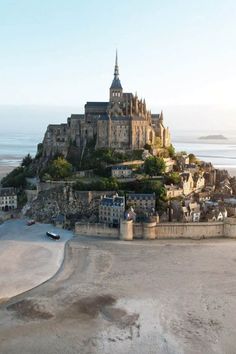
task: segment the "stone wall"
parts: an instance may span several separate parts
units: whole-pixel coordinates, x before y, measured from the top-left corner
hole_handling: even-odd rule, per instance
[[[156,238],[159,239],[172,238],[170,239],[179,238],[183,238],[196,239],[207,238],[224,237],[224,223],[220,222],[213,222],[205,223],[165,223],[156,225]]]
[[[224,236],[227,237],[232,237],[232,238],[236,237],[236,218],[227,218],[224,223]]]
[[[224,237],[227,238],[236,238],[236,218],[228,218],[225,222],[193,223],[164,223],[156,224],[155,222],[145,223],[132,223],[130,220],[128,225],[125,220],[121,225],[121,232],[117,229],[113,229],[101,224],[93,224],[85,223],[87,224],[76,223],[76,234],[89,236],[100,236],[115,237],[124,240],[140,239],[143,238],[147,240],[160,239],[197,239]]]
[[[79,223],[79,222],[75,224],[75,233],[76,235],[85,236],[96,236],[105,237],[118,238],[119,236],[119,229],[117,228],[108,227],[108,226],[104,224],[94,223],[95,224],[87,223]]]

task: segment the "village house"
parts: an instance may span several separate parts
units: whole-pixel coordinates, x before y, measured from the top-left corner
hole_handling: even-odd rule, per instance
[[[219,186],[217,192],[222,194],[222,196],[230,196],[234,193],[233,192],[230,182],[228,178],[225,178],[225,179],[221,181]]]
[[[105,196],[102,197],[102,198],[99,205],[99,222],[107,224],[114,226],[118,226],[120,222],[120,220],[124,218],[125,206],[125,198],[122,196],[118,196],[117,194],[109,197]]]
[[[183,194],[186,196],[192,193],[194,189],[194,183],[192,175],[190,172],[185,172],[180,174],[181,181],[180,182],[180,186],[183,190]]]
[[[166,195],[167,199],[177,198],[182,196],[183,194],[183,189],[175,185],[171,184],[172,185],[164,185],[166,191]]]
[[[185,205],[185,206],[182,207],[182,221],[185,222],[200,222],[201,212],[200,204],[199,204],[196,202],[189,202],[187,201]]]
[[[227,211],[225,207],[221,207],[221,206],[214,209],[208,211],[206,215],[207,220],[208,222],[215,221],[224,221],[227,217]]]
[[[186,154],[182,154],[178,153],[177,155],[176,153],[176,160],[179,167],[182,172],[183,170],[185,165],[188,164],[189,164],[189,156]]]
[[[0,210],[5,211],[7,211],[12,210],[17,208],[17,196],[16,192],[14,188],[0,188]]]
[[[205,179],[202,173],[195,173],[193,177],[194,183],[194,188],[196,192],[197,192],[201,191],[204,188],[205,184]]]
[[[199,168],[197,164],[193,163],[189,164],[185,164],[184,167],[184,172],[189,172],[193,175],[199,171]]]
[[[132,169],[130,167],[123,165],[119,165],[121,166],[113,166],[111,169],[111,173],[112,177],[119,178],[130,178],[132,175]]]
[[[149,193],[144,193],[140,194],[136,193],[130,193],[126,195],[126,207],[133,207],[133,208],[136,213],[151,213],[155,211],[156,207],[156,197],[155,193],[147,194]]]
[[[163,158],[163,159],[165,163],[165,172],[168,173],[173,171],[173,167],[175,163],[175,161],[170,158]]]

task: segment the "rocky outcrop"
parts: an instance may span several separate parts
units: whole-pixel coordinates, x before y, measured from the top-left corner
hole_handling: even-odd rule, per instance
[[[30,203],[26,214],[31,218],[33,218],[41,222],[51,222],[59,215],[64,215],[69,225],[73,226],[76,221],[80,220],[97,221],[98,213],[98,209],[99,203],[101,196],[105,194],[108,195],[114,194],[116,192],[90,191],[74,191],[72,186],[59,186],[49,190],[42,191],[38,194],[38,198]]]

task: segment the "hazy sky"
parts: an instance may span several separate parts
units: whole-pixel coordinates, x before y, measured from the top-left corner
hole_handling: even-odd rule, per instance
[[[0,0],[0,41],[1,45],[0,66],[0,105],[8,105],[67,106],[79,111],[87,100],[107,100],[113,73],[115,49],[118,48],[119,55],[120,77],[124,90],[133,92],[137,91],[140,96],[145,97],[148,105],[153,111],[166,107],[167,119],[170,126],[180,118],[181,126],[185,119],[201,115],[203,105],[207,105],[206,112],[198,118],[201,125],[208,119],[210,126],[216,121],[217,128],[223,113],[229,127],[233,127],[236,114],[235,89],[236,79],[236,0],[122,0],[118,1],[110,0]],[[0,119],[3,119],[2,110],[0,106]],[[211,114],[206,114],[210,108]]]

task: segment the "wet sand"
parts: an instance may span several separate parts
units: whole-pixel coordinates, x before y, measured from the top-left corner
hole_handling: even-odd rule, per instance
[[[140,241],[126,242],[78,238],[67,243],[64,263],[59,272],[51,279],[39,287],[20,295],[1,305],[0,310],[0,332],[1,354],[18,353],[48,353],[52,354],[65,353],[125,353],[192,354],[203,353],[234,354],[236,350],[236,266],[236,242],[232,240],[190,241]]]
[[[0,166],[0,182],[3,177],[4,177],[16,167],[10,166]]]

